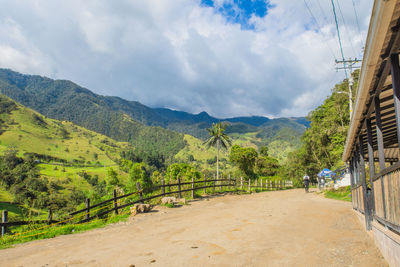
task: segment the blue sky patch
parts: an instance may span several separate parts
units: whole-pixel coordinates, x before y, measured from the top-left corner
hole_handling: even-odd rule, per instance
[[[267,15],[269,9],[275,7],[267,0],[236,0],[226,1],[221,5],[216,6],[213,0],[201,0],[202,5],[212,7],[216,9],[216,11],[226,17],[226,20],[230,23],[237,23],[241,25],[245,29],[254,29],[254,25],[248,22],[252,15],[254,15],[262,18]]]

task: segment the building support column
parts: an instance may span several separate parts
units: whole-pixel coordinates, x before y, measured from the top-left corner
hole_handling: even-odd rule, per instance
[[[370,200],[371,198],[370,204],[371,212],[371,216],[376,213],[375,212],[375,206],[374,189],[374,185],[373,180],[375,176],[375,170],[374,155],[373,146],[372,133],[371,120],[367,118],[366,122],[368,145],[368,150],[369,168],[370,180],[371,190],[370,195],[371,193]]]
[[[375,102],[375,107],[376,127],[376,131],[378,147],[378,152],[379,164],[380,168],[379,172],[382,172],[385,168],[385,164],[384,147],[383,140],[382,127],[381,118],[380,101],[378,96],[376,96],[374,100]],[[386,205],[385,194],[383,177],[380,177],[381,183],[382,195],[383,207],[384,215],[384,219],[386,219]]]
[[[353,193],[354,183],[354,162],[353,158],[350,158],[349,166],[350,178],[351,188],[351,192],[352,206],[354,210],[354,201],[355,197]]]
[[[360,212],[360,206],[361,206],[359,193],[358,191],[358,187],[360,184],[360,156],[358,152],[358,147],[356,147],[354,153],[355,164],[354,165],[356,166],[355,171],[356,171],[355,175],[356,181],[355,180],[355,185],[357,189],[356,190],[357,208]]]
[[[397,132],[397,137],[399,147],[400,145],[400,93],[400,74],[399,55],[397,54],[391,54],[390,56],[391,72],[392,81],[393,93],[395,112],[396,118]]]
[[[363,148],[363,142],[362,137],[360,134],[359,141],[358,152],[360,160],[360,164],[361,178],[363,194],[363,199],[362,199],[364,206],[364,214],[366,226],[366,230],[371,230],[371,217],[370,210],[367,199],[367,190],[366,177],[365,164]]]

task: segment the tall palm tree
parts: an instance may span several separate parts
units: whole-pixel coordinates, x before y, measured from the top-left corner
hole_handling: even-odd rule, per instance
[[[221,147],[225,149],[227,149],[232,143],[230,138],[225,132],[227,125],[228,124],[223,124],[220,122],[216,123],[213,123],[211,128],[207,129],[210,136],[204,143],[205,144],[206,144],[208,148],[212,146],[217,148],[217,179],[219,179],[219,151]]]

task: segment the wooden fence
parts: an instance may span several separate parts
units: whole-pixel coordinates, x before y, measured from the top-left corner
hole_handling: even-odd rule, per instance
[[[160,193],[154,194],[148,194],[144,197],[144,192],[139,181],[136,185],[137,191],[118,196],[117,191],[113,190],[113,197],[107,200],[92,205],[90,199],[86,199],[85,204],[85,208],[76,211],[69,214],[69,217],[58,221],[52,219],[52,211],[49,210],[48,220],[22,221],[16,221],[12,222],[8,221],[8,213],[5,209],[2,213],[1,232],[2,237],[6,234],[8,227],[15,226],[33,224],[47,224],[50,226],[59,224],[74,223],[82,223],[90,221],[96,218],[103,218],[108,214],[112,213],[119,214],[120,210],[138,203],[144,203],[153,199],[160,198],[170,195],[175,195],[179,198],[182,198],[182,193],[191,192],[191,198],[195,198],[197,192],[203,193],[207,195],[207,189],[211,189],[214,194],[216,190],[225,191],[243,191],[251,193],[253,191],[267,191],[288,189],[293,187],[292,181],[281,181],[273,182],[261,179],[251,182],[251,180],[244,180],[242,176],[240,179],[231,179],[230,177],[226,179],[210,179],[194,180],[187,182],[181,182],[180,178],[176,183],[167,183],[163,180],[160,185],[153,185],[149,191],[155,192],[160,191]],[[125,200],[123,204],[121,200]]]
[[[352,204],[354,209],[356,209],[362,213],[364,213],[364,204],[363,197],[364,193],[363,192],[363,188],[361,184],[359,185],[358,185],[351,190],[352,194]]]
[[[389,168],[383,172],[378,174],[374,177],[373,184],[374,191],[373,202],[371,205],[373,208],[373,215],[376,220],[395,231],[400,233],[400,170],[399,166],[393,166],[393,169]]]

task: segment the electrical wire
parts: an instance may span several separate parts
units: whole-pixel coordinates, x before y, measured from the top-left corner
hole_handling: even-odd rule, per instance
[[[320,10],[322,14],[326,24],[329,24],[329,22],[328,22],[326,14],[323,9],[321,5],[319,0],[317,0],[317,3]]]
[[[348,77],[347,72],[345,59],[343,51],[343,49],[341,41],[340,32],[338,24],[336,12],[334,2],[335,1],[331,0],[332,8],[334,15],[335,21],[338,37],[340,49],[343,62],[344,66],[345,76],[347,80]]]
[[[307,2],[305,1],[307,0],[304,0],[304,3],[311,16],[315,23],[317,27],[319,32],[325,37],[323,32],[322,31],[316,18],[311,10],[311,9]],[[336,60],[336,58],[332,48],[331,48],[327,42],[324,42],[327,46],[331,53],[334,59]],[[325,39],[327,39],[326,37]]]
[[[354,0],[352,0],[353,8],[356,20],[356,22],[359,34],[361,34],[361,32],[359,22],[358,15],[356,9],[355,3]]]
[[[339,7],[339,12],[341,16],[343,22],[343,26],[345,30],[347,36],[349,40],[350,45],[352,49],[354,55],[357,56],[357,53],[355,51],[352,40],[351,35],[350,35],[346,26],[346,24],[342,11],[339,0],[335,0],[337,1],[338,9]]]

